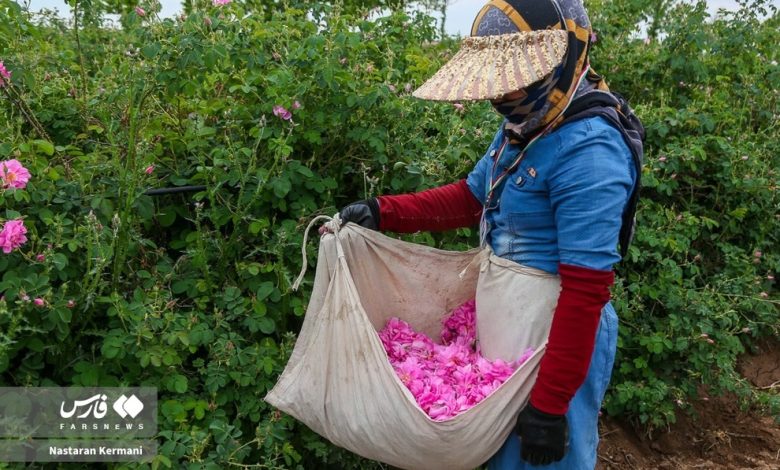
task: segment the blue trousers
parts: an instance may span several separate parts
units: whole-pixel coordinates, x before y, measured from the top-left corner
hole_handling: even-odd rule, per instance
[[[536,466],[525,463],[520,457],[520,440],[516,433],[512,432],[501,448],[488,462],[488,470],[593,470],[596,464],[598,440],[598,417],[601,404],[611,376],[617,344],[618,322],[616,312],[609,302],[603,309],[597,334],[595,346],[589,370],[584,383],[578,390],[570,403],[567,415],[569,430],[569,447],[567,455],[561,461],[545,466]]]

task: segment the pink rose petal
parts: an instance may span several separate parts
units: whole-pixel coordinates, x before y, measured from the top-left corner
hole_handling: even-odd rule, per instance
[[[9,254],[15,249],[26,243],[27,239],[26,236],[27,230],[24,225],[23,220],[19,219],[6,221],[0,231],[0,248],[5,254]]]
[[[0,189],[24,189],[31,176],[28,170],[16,159],[12,159],[5,161],[0,161]]]
[[[386,351],[390,362],[401,381],[411,392],[424,412],[437,421],[449,419],[471,408],[493,392],[511,376],[516,368],[527,361],[534,353],[534,349],[528,348],[518,360],[510,363],[500,360],[490,361],[481,356],[476,349],[476,306],[474,300],[470,300],[453,310],[443,321],[443,326],[440,336],[441,344],[437,344],[425,335],[415,331],[408,323],[397,318],[391,318],[378,334]]]

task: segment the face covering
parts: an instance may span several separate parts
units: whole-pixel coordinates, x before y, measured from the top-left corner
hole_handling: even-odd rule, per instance
[[[550,91],[556,82],[562,70],[559,66],[555,72],[549,75],[543,80],[516,92],[508,94],[499,99],[490,101],[496,111],[505,117],[509,122],[517,125],[521,124],[529,118],[529,116],[542,109],[548,100]]]

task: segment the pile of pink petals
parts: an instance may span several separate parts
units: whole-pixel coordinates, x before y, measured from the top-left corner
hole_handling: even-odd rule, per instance
[[[475,405],[490,394],[511,376],[513,372],[533,354],[533,349],[529,349],[516,361],[508,363],[500,359],[490,361],[481,356],[476,347],[476,317],[475,300],[470,300],[458,307],[448,316],[444,318],[440,344],[436,344],[427,336],[412,329],[409,324],[397,318],[390,319],[379,335],[391,364],[401,380],[411,392],[422,409],[434,420],[441,421],[451,418]]]

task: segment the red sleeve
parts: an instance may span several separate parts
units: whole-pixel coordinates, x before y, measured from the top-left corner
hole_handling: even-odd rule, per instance
[[[614,273],[576,266],[560,264],[561,291],[553,319],[546,351],[541,361],[539,373],[530,398],[531,404],[538,409],[549,414],[564,415],[568,409],[569,402],[586,378],[594,348],[596,334],[602,309],[610,298],[609,287],[614,283]]]
[[[478,225],[481,216],[482,206],[469,189],[465,179],[457,182],[417,193],[391,196],[381,196],[377,197],[380,213],[380,231],[389,231],[403,233],[411,233],[419,231],[442,231],[457,228]]]

